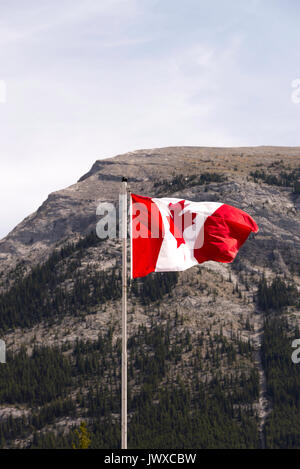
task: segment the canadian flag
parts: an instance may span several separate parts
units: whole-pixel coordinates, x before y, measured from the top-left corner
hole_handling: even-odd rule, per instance
[[[225,263],[229,263],[234,260],[240,248],[245,242],[251,232],[258,233],[258,227],[254,220],[247,213],[230,205],[213,202],[195,202],[174,198],[152,198],[131,194],[130,214],[131,224],[131,278],[143,277],[152,272],[183,271],[195,265],[208,261],[215,261]]]

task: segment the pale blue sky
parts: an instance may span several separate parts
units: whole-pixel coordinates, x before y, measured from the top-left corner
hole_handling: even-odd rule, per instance
[[[0,203],[0,237],[38,207],[50,192],[72,184],[98,159],[137,149],[179,145],[220,146],[259,145],[299,145],[300,106],[291,101],[292,81],[300,77],[300,1],[294,0],[128,0],[0,0],[0,80],[5,80],[7,87],[7,102],[0,105],[0,144],[1,166]]]

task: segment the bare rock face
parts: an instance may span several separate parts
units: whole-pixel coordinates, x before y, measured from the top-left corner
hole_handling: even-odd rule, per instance
[[[299,216],[300,196],[293,194],[291,189],[268,185],[260,181],[254,183],[249,174],[258,169],[267,169],[272,165],[288,168],[292,170],[300,166],[300,148],[276,148],[270,147],[225,149],[219,148],[176,147],[170,148],[143,150],[128,153],[108,159],[96,161],[90,171],[79,179],[77,183],[63,190],[52,193],[37,211],[26,218],[5,238],[0,241],[1,272],[9,270],[22,260],[31,265],[41,261],[56,247],[67,241],[74,241],[95,228],[96,222],[96,206],[103,201],[117,202],[122,177],[127,176],[131,191],[147,195],[163,195],[168,194],[192,200],[212,200],[224,202],[237,206],[253,215],[260,227],[259,240],[271,243],[273,248],[279,249],[282,242],[292,251],[299,250],[300,241],[299,224],[300,220]],[[172,180],[178,176],[198,176],[207,172],[220,174],[228,178],[222,183],[212,183],[207,186],[197,185],[191,187],[187,185],[176,192],[172,192]],[[166,193],[162,183],[165,179],[170,182]]]

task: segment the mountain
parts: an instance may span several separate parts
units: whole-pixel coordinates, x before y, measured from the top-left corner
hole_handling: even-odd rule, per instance
[[[167,195],[195,201],[220,201],[246,210],[259,225],[260,233],[249,238],[232,265],[207,263],[180,274],[155,274],[130,284],[128,307],[129,351],[129,447],[192,448],[300,447],[298,384],[299,369],[291,362],[292,340],[298,339],[300,270],[300,148],[259,147],[237,148],[172,147],[137,151],[95,162],[91,169],[72,186],[51,194],[38,210],[29,216],[0,242],[0,337],[6,341],[9,363],[0,366],[0,441],[3,447],[69,447],[75,438],[74,429],[84,420],[91,435],[92,447],[116,448],[119,443],[120,345],[120,243],[118,239],[100,241],[95,234],[97,205],[105,201],[117,203],[122,176],[128,177],[130,190],[135,193],[160,197]]]

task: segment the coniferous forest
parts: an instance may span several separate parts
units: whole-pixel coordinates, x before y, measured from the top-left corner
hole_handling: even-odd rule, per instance
[[[185,318],[176,311],[165,314],[162,301],[172,295],[178,286],[179,277],[177,273],[153,275],[131,283],[129,294],[133,302],[152,312],[150,327],[140,324],[128,341],[128,419],[129,448],[261,448],[257,407],[260,386],[258,372],[253,363],[254,350],[251,341],[246,342],[233,331],[230,338],[224,335],[221,327],[217,334],[208,329],[191,334],[185,326]],[[97,341],[77,339],[75,343],[66,342],[60,346],[38,346],[33,343],[30,351],[24,347],[7,354],[7,364],[0,367],[0,405],[20,408],[20,415],[10,415],[0,421],[0,443],[2,448],[19,447],[19,441],[26,448],[74,448],[80,425],[88,434],[87,441],[90,448],[120,448],[120,375],[121,343],[113,326],[98,335]],[[38,265],[27,275],[21,276],[22,264],[11,274],[12,286],[0,295],[0,317],[2,334],[16,327],[24,331],[44,320],[50,329],[68,314],[83,318],[87,309],[120,299],[121,283],[120,267],[117,263],[107,271],[99,272],[89,268],[88,275],[82,275],[79,269],[87,249],[100,246],[100,242],[93,233],[74,244],[70,244],[54,252],[46,262]],[[257,294],[253,299],[264,316],[264,341],[262,347],[263,365],[267,381],[267,394],[272,406],[263,431],[267,448],[300,448],[299,405],[299,371],[291,360],[291,341],[299,332],[292,329],[285,317],[285,308],[298,304],[299,296],[293,283],[278,276],[268,282],[263,275],[257,285]],[[231,294],[242,296],[236,284]],[[67,286],[71,277],[73,288]]]
[[[141,327],[136,335],[131,338],[128,344],[129,358],[129,412],[131,416],[129,426],[129,444],[131,448],[249,448],[258,447],[257,421],[253,404],[258,395],[258,380],[254,369],[248,377],[232,374],[230,378],[216,375],[208,385],[204,385],[197,376],[203,365],[199,359],[199,350],[195,349],[190,357],[193,374],[188,386],[185,375],[186,364],[182,363],[182,355],[190,346],[189,338],[185,334],[178,334],[173,344],[170,339],[170,328],[174,325],[168,320],[165,327],[152,325],[151,331]],[[31,416],[14,419],[10,418],[0,426],[1,445],[5,445],[7,441],[24,438],[34,432],[34,438],[29,447],[35,448],[54,447],[70,447],[74,438],[74,430],[66,434],[39,433],[40,429],[53,423],[56,419],[80,415],[81,420],[89,422],[92,448],[118,448],[120,444],[119,425],[120,379],[120,343],[112,343],[113,331],[108,331],[105,336],[99,336],[97,343],[77,342],[73,351],[46,349],[34,350],[30,357],[22,350],[9,360],[10,366],[0,368],[0,402],[23,404],[37,409]],[[213,338],[219,342],[219,352],[214,358],[215,362],[222,357],[231,363],[235,361],[232,351],[223,336]],[[243,347],[236,338],[236,345],[242,355],[251,355],[251,346]],[[172,375],[167,373],[175,364],[177,372]],[[69,397],[73,388],[77,390],[76,398]],[[207,353],[215,354],[213,346]],[[141,354],[141,344],[145,350]]]

